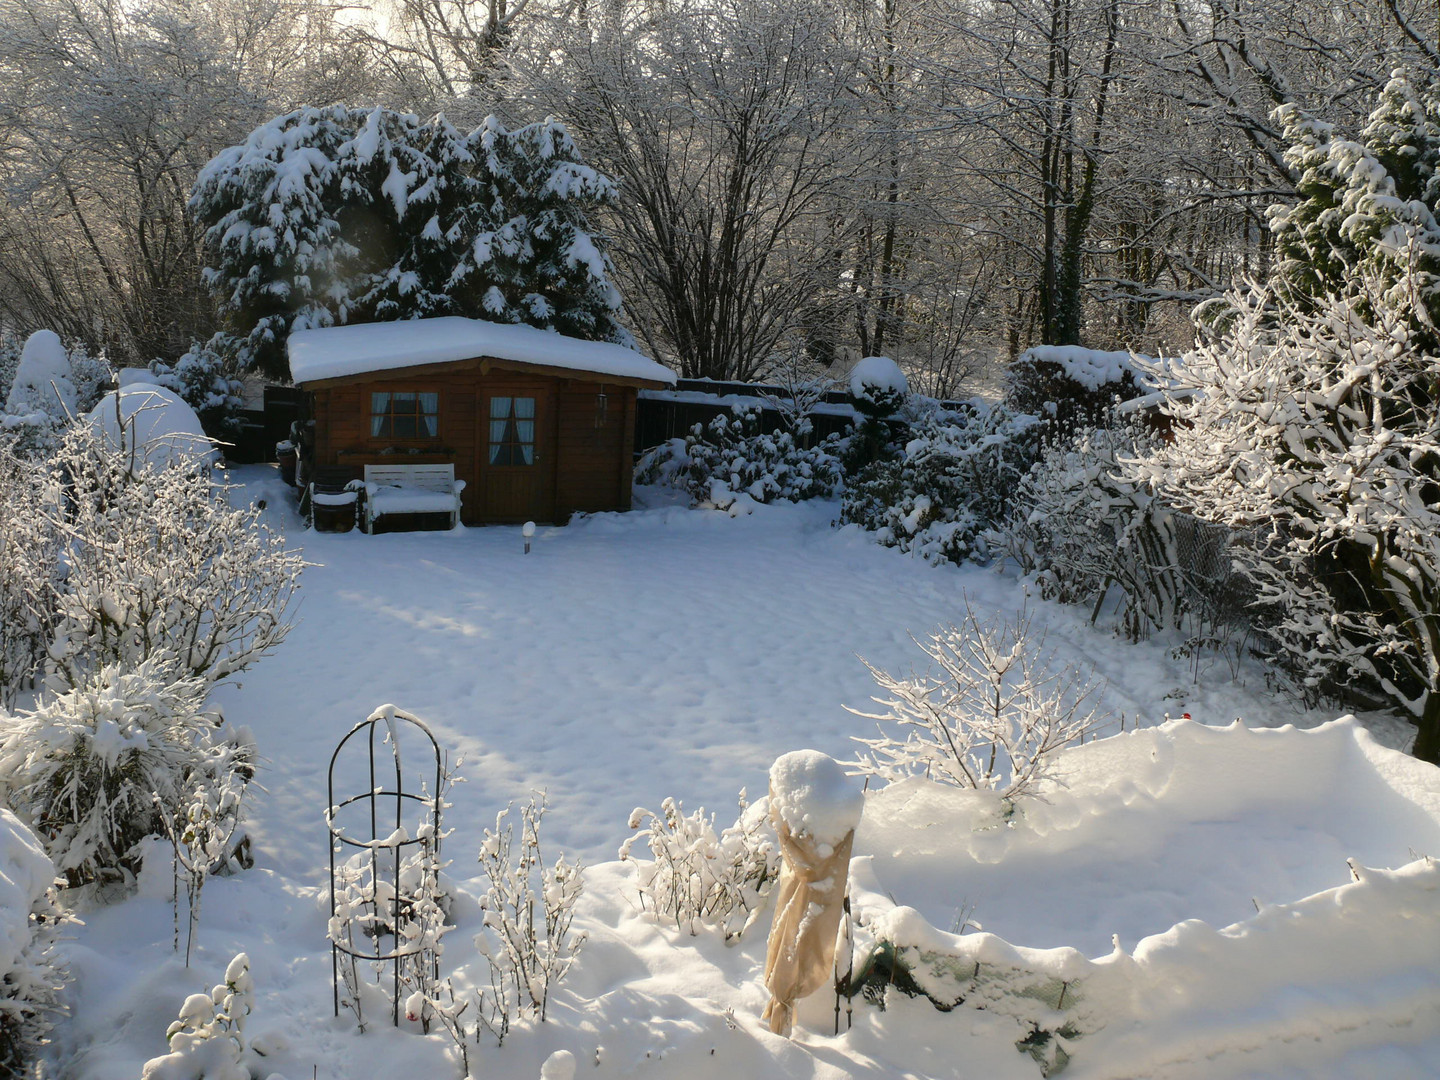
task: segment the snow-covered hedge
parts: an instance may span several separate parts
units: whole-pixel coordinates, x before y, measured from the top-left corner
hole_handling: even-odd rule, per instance
[[[1009,519],[1001,531],[1005,547],[1025,572],[1035,575],[1043,596],[1067,603],[1093,605],[1097,616],[1106,594],[1115,587],[1122,597],[1119,615],[1124,634],[1135,641],[1155,631],[1178,628],[1187,612],[1204,604],[1187,579],[1195,553],[1182,553],[1178,517],[1146,485],[1124,477],[1121,462],[1149,451],[1156,441],[1135,423],[1116,423],[1114,427],[1084,429],[1056,443],[1019,483]]]
[[[33,832],[10,811],[0,807],[0,1076],[30,1075],[26,1065],[45,1041],[60,1007],[60,994],[66,976],[52,950],[62,918],[54,902],[53,882],[56,871]]]
[[[837,439],[830,438],[811,448],[803,448],[797,439],[798,431],[782,430],[767,433],[762,430],[762,411],[758,405],[748,408],[736,407],[731,414],[720,414],[707,425],[697,423],[685,440],[673,439],[649,452],[637,469],[637,480],[642,483],[664,482],[685,490],[695,504],[726,508],[742,495],[764,504],[780,500],[796,501],[833,496],[841,481]]]
[[[1098,351],[1074,346],[1036,346],[1026,351],[1011,364],[1006,373],[1005,404],[1014,411],[1036,415],[1047,421],[1058,434],[1067,435],[1077,428],[1099,424],[1115,399],[1128,400],[1143,392],[1130,353]]]
[[[877,534],[879,543],[917,554],[933,563],[988,559],[991,552],[986,533],[1004,518],[1017,483],[1034,462],[1039,448],[1039,423],[1034,416],[1017,414],[1003,407],[976,406],[963,412],[935,412],[918,421],[900,459],[874,461],[846,486],[841,522],[856,523]]]

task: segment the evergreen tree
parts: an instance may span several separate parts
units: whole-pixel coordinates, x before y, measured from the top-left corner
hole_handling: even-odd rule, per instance
[[[379,108],[369,111],[334,106],[304,109],[276,118],[213,160],[201,174],[191,204],[206,228],[213,265],[206,275],[231,326],[212,341],[212,348],[235,355],[242,366],[284,376],[284,340],[295,328],[459,314],[554,329],[577,337],[631,343],[618,320],[621,303],[601,246],[589,231],[590,211],[614,198],[614,183],[584,164],[563,126],[551,120],[510,131],[491,117],[470,135],[462,135],[441,116],[427,122]]]
[[[1378,300],[1409,314],[1408,321],[1429,346],[1437,342],[1435,326],[1440,323],[1440,226],[1435,218],[1440,192],[1436,169],[1440,156],[1440,93],[1433,82],[1417,84],[1398,70],[1383,90],[1358,141],[1338,138],[1331,125],[1307,117],[1288,104],[1277,112],[1290,145],[1285,157],[1299,177],[1296,205],[1271,207],[1271,223],[1280,257],[1276,284],[1279,291],[1293,298],[1322,302],[1328,297],[1358,295],[1351,284],[1361,276],[1381,285]]]

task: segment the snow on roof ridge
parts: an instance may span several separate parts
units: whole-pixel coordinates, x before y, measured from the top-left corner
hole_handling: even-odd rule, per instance
[[[288,351],[292,379],[298,384],[367,373],[484,357],[674,384],[674,372],[630,348],[607,342],[589,341],[526,325],[505,324],[457,316],[347,325],[295,331],[289,336]]]

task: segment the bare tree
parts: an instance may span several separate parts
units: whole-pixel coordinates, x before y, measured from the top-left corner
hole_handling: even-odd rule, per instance
[[[271,112],[270,100],[296,95],[346,92],[357,74],[337,55],[329,0],[243,0],[233,5],[166,2],[138,7],[113,0],[2,0],[0,15],[0,316],[21,326],[45,325],[130,363],[180,356],[192,339],[213,331],[213,309],[200,277],[199,229],[186,208],[192,180],[204,162]]]
[[[612,219],[616,262],[638,333],[656,354],[670,358],[685,376],[743,380],[760,374],[814,310],[833,249],[833,197],[852,160],[855,145],[845,138],[855,55],[837,40],[834,11],[809,0],[685,0],[652,13],[609,12],[604,22],[579,25],[560,35],[552,54],[557,60],[529,73],[537,101],[569,116],[594,164],[618,179],[623,193]]]

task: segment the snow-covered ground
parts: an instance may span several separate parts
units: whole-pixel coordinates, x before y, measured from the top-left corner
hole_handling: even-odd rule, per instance
[[[765,921],[736,947],[654,926],[636,911],[631,866],[613,861],[632,809],[675,795],[730,822],[739,789],[761,795],[774,757],[807,746],[844,759],[871,725],[843,708],[865,706],[875,686],[859,658],[897,672],[921,658],[910,637],[958,620],[964,604],[1003,620],[1027,603],[1056,657],[1106,681],[1105,701],[1133,729],[1186,713],[1217,728],[1184,723],[1117,736],[1066,753],[1067,786],[997,829],[950,792],[914,784],[871,793],[857,840],[857,901],[881,913],[903,904],[953,947],[1017,948],[1093,983],[1094,1030],[1076,1043],[1068,1076],[1432,1076],[1440,1056],[1440,871],[1415,858],[1440,854],[1440,772],[1375,744],[1400,745],[1406,729],[1382,719],[1293,732],[1224,727],[1240,716],[1250,728],[1317,727],[1334,716],[1272,696],[1258,667],[1207,660],[1199,677],[1166,640],[1132,646],[1088,625],[1088,613],[1028,599],[1015,577],[975,568],[937,568],[877,546],[855,528],[832,529],[835,505],[762,507],[742,518],[667,505],[540,530],[528,556],[517,528],[374,536],[303,533],[272,468],[237,469],[245,499],[262,498],[308,558],[298,624],[283,647],[219,695],[229,720],[252,727],[266,765],[250,809],[257,868],[207,884],[197,958],[188,972],[172,952],[168,874],[146,875],[140,896],[88,913],[68,947],[77,1011],[68,1029],[69,1077],[134,1080],[144,1060],[164,1052],[164,1032],[185,996],[214,984],[235,952],[249,952],[258,998],[249,1026],[274,1073],[297,1079],[457,1075],[446,1037],[380,1029],[361,1035],[332,1014],[327,923],[326,768],[338,739],[387,701],[423,717],[462,766],[445,824],[459,900],[444,962],[462,984],[485,973],[470,940],[479,929],[474,853],[498,809],[538,788],[550,794],[545,841],[590,863],[578,926],[591,937],[545,1025],[523,1028],[473,1060],[476,1076],[534,1080],[551,1051],[570,1050],[583,1077],[1037,1077],[1038,1065],[1015,1050],[1016,1023],[1003,1015],[891,996],[886,1012],[857,1001],[852,1031],[832,1036],[833,995],[822,992],[802,1005],[795,1040],[773,1037],[761,1021]],[[948,938],[963,915],[987,933]]]

